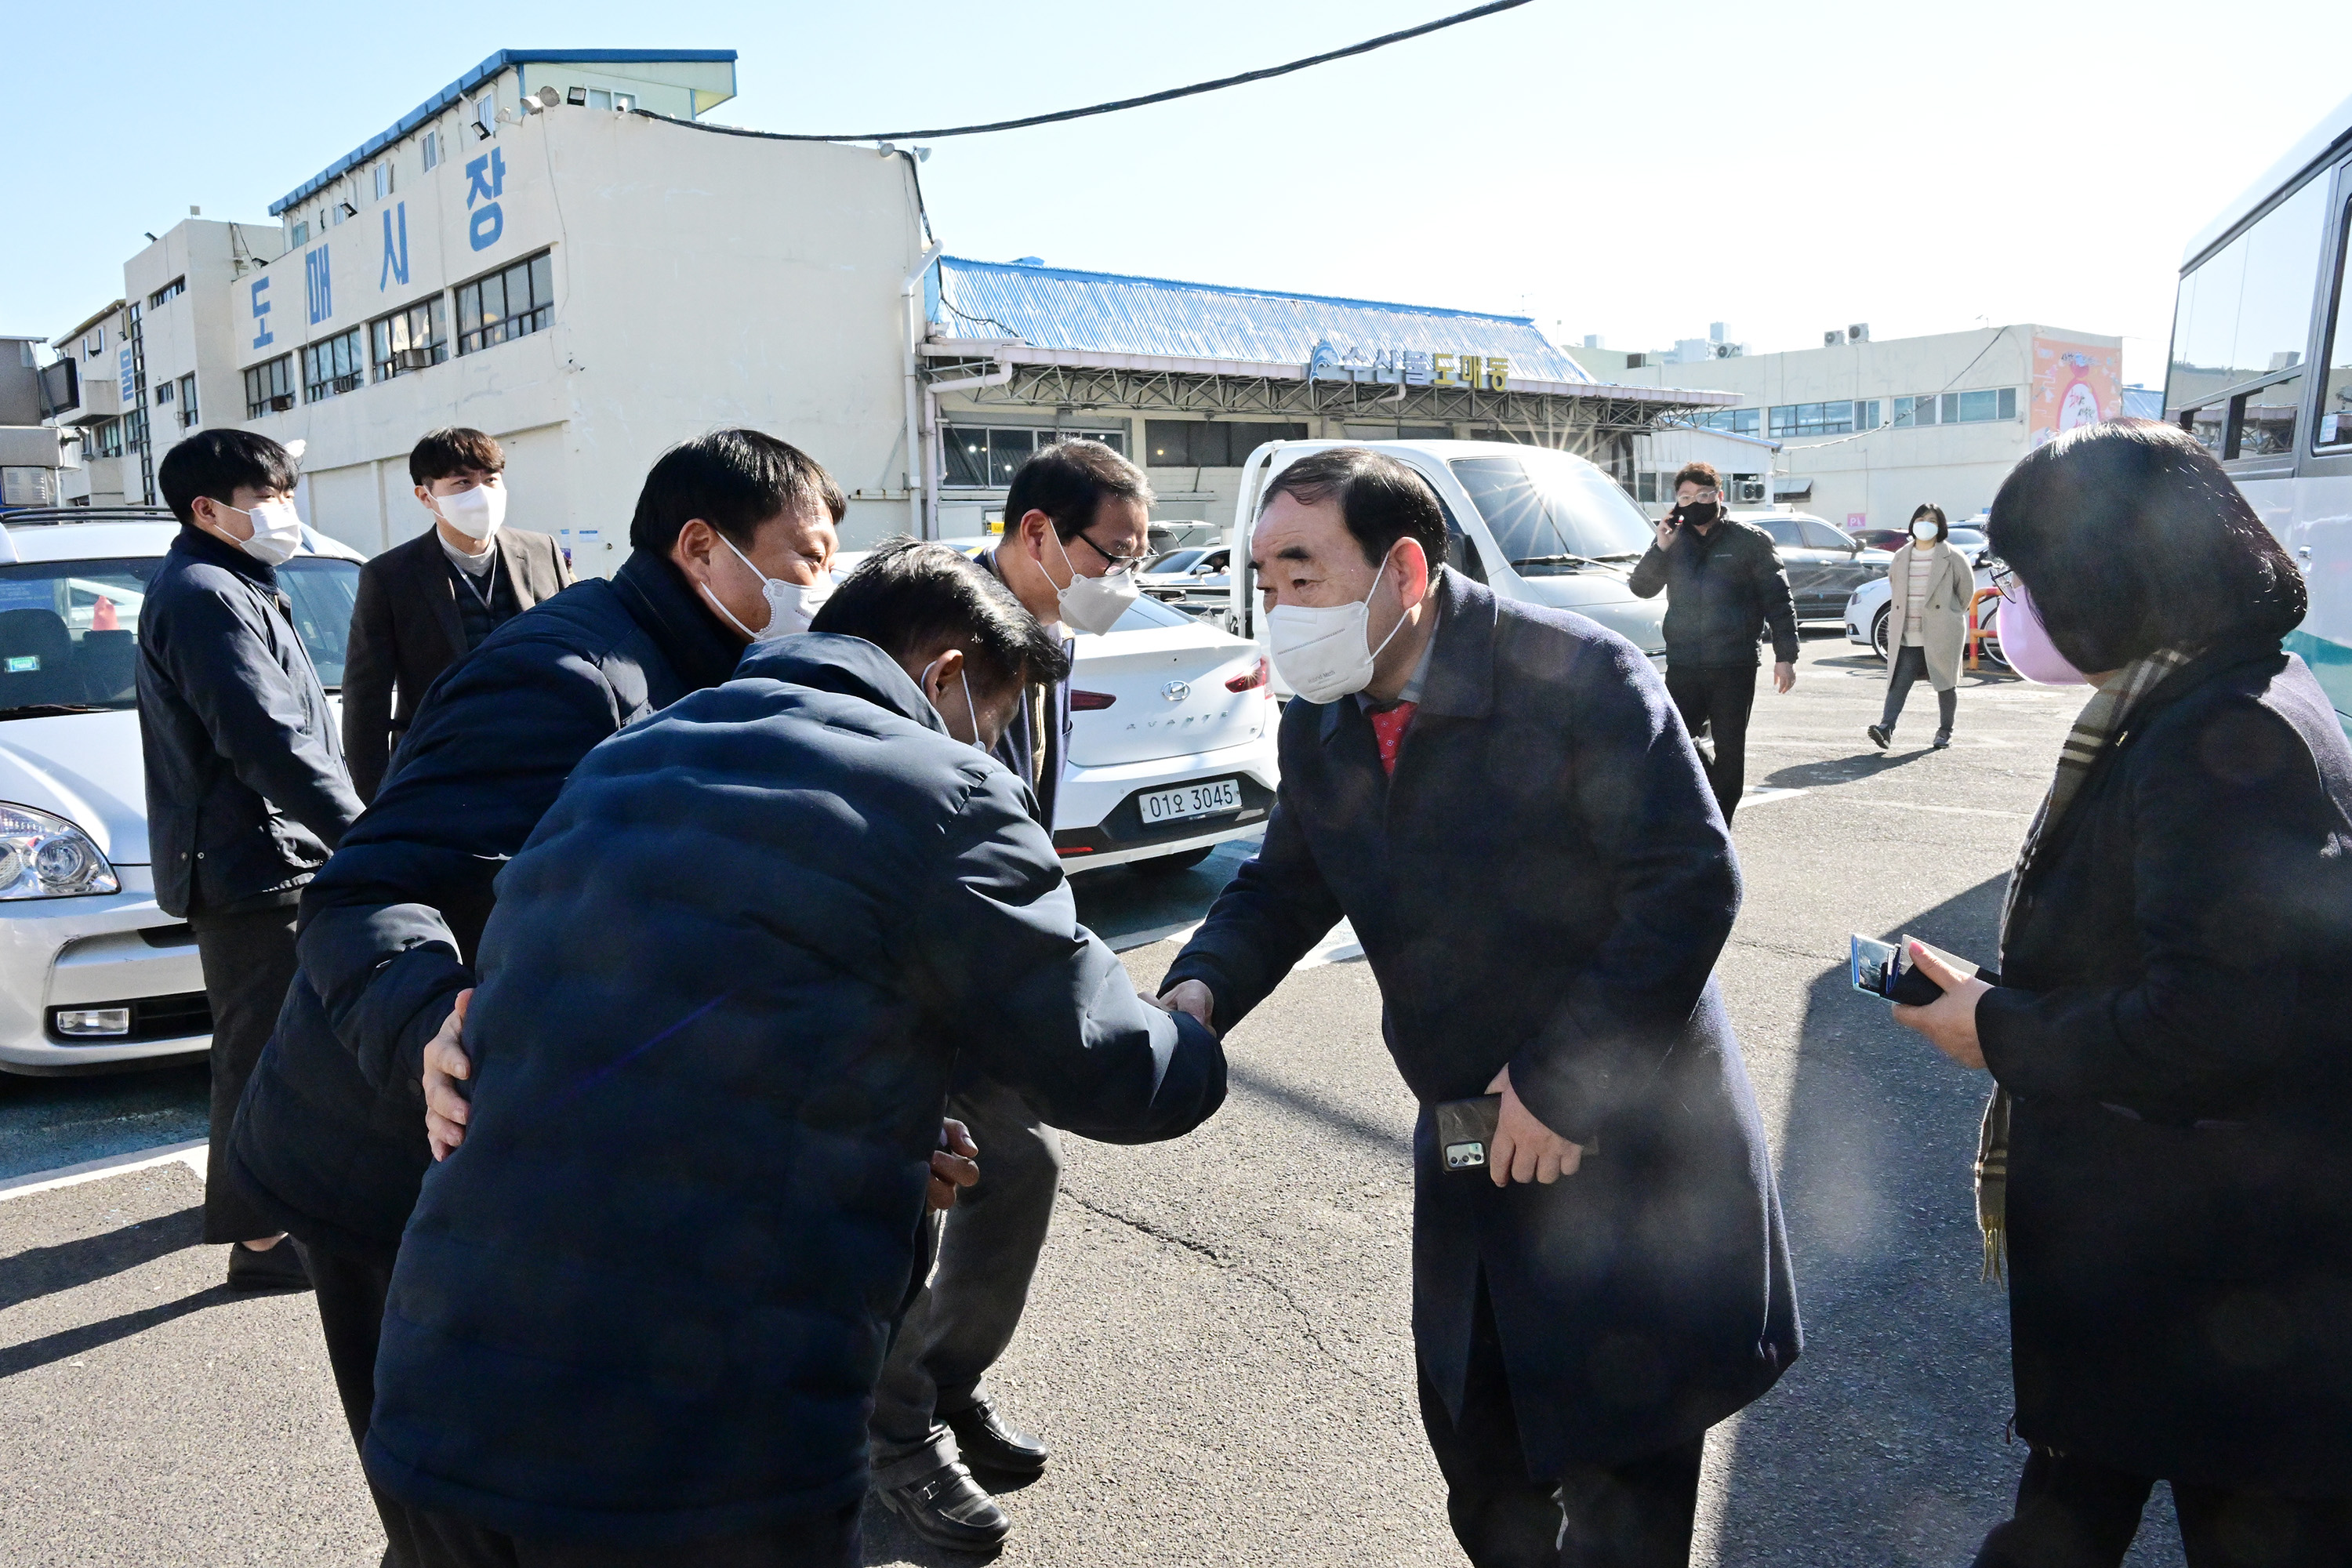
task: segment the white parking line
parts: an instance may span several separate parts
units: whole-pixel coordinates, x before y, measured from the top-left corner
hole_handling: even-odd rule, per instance
[[[190,1142],[138,1151],[0,1181],[0,1202],[173,1163],[184,1163],[202,1180],[206,1174],[208,1141],[195,1140]]]

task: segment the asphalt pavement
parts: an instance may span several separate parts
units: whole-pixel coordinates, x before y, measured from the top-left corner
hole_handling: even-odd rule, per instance
[[[2003,1441],[2010,1407],[2003,1297],[1982,1281],[1967,1171],[1986,1081],[1950,1067],[1844,983],[1847,933],[1916,934],[1958,952],[1990,957],[2002,881],[2080,696],[1986,675],[1965,682],[1955,745],[1928,752],[1934,700],[1922,687],[1890,752],[1863,738],[1883,690],[1883,666],[1833,637],[1812,637],[1790,696],[1759,693],[1748,799],[1736,825],[1747,902],[1719,972],[1772,1136],[1795,1246],[1807,1353],[1769,1396],[1711,1436],[1696,1564],[1959,1565],[2005,1508],[2023,1451]],[[1408,1322],[1409,1100],[1379,1043],[1377,987],[1341,931],[1228,1039],[1233,1095],[1215,1120],[1181,1143],[1132,1149],[1071,1140],[1062,1205],[1024,1326],[994,1381],[1000,1405],[1056,1449],[1045,1476],[1003,1497],[1015,1525],[1003,1564],[1459,1563],[1415,1408]],[[150,1166],[0,1197],[0,1558],[13,1564],[374,1563],[382,1545],[332,1395],[309,1297],[232,1299],[217,1289],[222,1252],[196,1245],[200,1148]],[[203,1131],[201,1068],[64,1085],[0,1082],[0,1184]],[[1078,879],[1081,911],[1152,985],[1247,847],[1172,877],[1114,869]],[[969,1563],[920,1546],[886,1512],[869,1510],[869,1563]],[[2132,1568],[2178,1568],[2161,1489]]]

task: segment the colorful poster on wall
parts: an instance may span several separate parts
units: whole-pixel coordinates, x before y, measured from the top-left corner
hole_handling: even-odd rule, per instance
[[[2030,445],[2038,447],[2067,430],[2122,416],[2121,347],[2038,337],[2032,340],[2032,381],[2029,408]]]

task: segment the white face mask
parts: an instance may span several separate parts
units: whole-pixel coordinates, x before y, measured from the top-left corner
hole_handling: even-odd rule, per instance
[[[1267,613],[1266,625],[1273,664],[1285,683],[1308,703],[1325,704],[1362,690],[1372,679],[1377,658],[1405,623],[1402,615],[1378,647],[1368,647],[1369,602],[1385,576],[1386,554],[1363,601],[1332,608],[1279,605]]]
[[[820,574],[818,583],[805,586],[766,576],[722,533],[718,537],[750,570],[761,577],[763,597],[769,612],[766,625],[756,632],[741,624],[705,585],[702,590],[720,615],[756,645],[806,630],[814,615],[834,592],[832,580]]]
[[[966,743],[986,754],[989,749],[979,737],[976,709],[970,692],[967,671],[960,665],[959,677],[970,716],[973,738]],[[930,674],[938,660],[925,667],[919,683],[928,693]],[[939,713],[943,726],[947,721],[934,702],[934,711]]]
[[[502,522],[508,496],[502,485],[477,485],[467,490],[434,498],[436,515],[460,534],[487,548]]]
[[[229,540],[251,556],[274,567],[283,563],[296,554],[301,544],[301,522],[290,500],[262,500],[248,511],[216,501],[215,506],[247,517],[254,530],[251,539],[242,541]]]
[[[1077,574],[1059,535],[1048,523],[1048,531],[1072,576],[1068,585],[1056,590],[1060,619],[1078,632],[1098,635],[1109,632],[1140,594],[1131,571],[1120,570],[1099,578]]]
[[[1910,531],[1914,540],[1922,545],[1935,542],[1937,531],[1934,521],[1923,520],[1913,522],[1910,526]]]

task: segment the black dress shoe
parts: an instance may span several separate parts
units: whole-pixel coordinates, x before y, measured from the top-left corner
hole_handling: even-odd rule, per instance
[[[940,1417],[955,1435],[961,1458],[969,1465],[1013,1476],[1032,1476],[1042,1472],[1049,1458],[1049,1450],[1040,1439],[1006,1425],[987,1401],[981,1401],[963,1410]]]
[[[240,1243],[232,1244],[226,1282],[229,1289],[242,1291],[310,1289],[312,1283],[290,1237],[283,1237],[271,1248],[257,1251]]]
[[[1875,724],[1866,727],[1866,735],[1881,751],[1887,750],[1891,741],[1891,730]]]
[[[953,1550],[992,1552],[1011,1530],[1009,1519],[961,1463],[951,1463],[913,1482],[893,1488],[878,1489],[879,1499],[887,1509],[900,1516],[918,1537],[929,1544]]]

